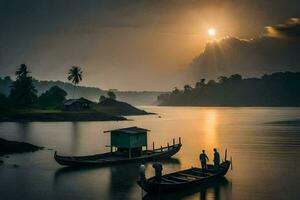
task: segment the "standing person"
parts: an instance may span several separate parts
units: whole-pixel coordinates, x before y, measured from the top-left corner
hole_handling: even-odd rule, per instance
[[[199,157],[200,163],[201,161],[201,165],[203,172],[206,168],[207,170],[207,161],[209,161],[209,159],[207,155],[205,154],[205,150],[202,150],[202,152]]]
[[[217,171],[219,169],[220,161],[220,155],[216,148],[212,149],[214,150],[214,161],[213,159],[214,163],[214,167]]]
[[[145,171],[145,163],[146,162],[142,161],[139,168],[140,180],[142,182],[144,182],[146,180]]]
[[[155,170],[155,179],[158,183],[159,182],[161,181],[162,173],[163,168],[161,163],[156,161],[155,161],[152,166]]]

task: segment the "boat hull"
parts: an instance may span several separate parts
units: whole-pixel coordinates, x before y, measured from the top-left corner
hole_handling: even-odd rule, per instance
[[[226,161],[221,164],[223,167],[218,171],[211,175],[204,178],[203,177],[199,177],[199,179],[196,179],[191,181],[166,184],[160,182],[160,183],[152,181],[148,181],[154,179],[154,177],[150,178],[147,180],[143,182],[139,181],[137,181],[137,183],[142,189],[148,193],[156,193],[169,192],[176,191],[184,189],[186,189],[197,186],[205,185],[209,183],[216,182],[224,177],[228,171],[229,168],[231,163],[230,161]],[[170,176],[168,175],[183,173],[188,171],[189,170],[195,169],[200,170],[199,168],[192,168],[190,169],[181,171],[169,174],[164,175],[163,177]]]
[[[117,156],[113,153],[107,153],[88,156],[62,156],[58,155],[55,151],[54,158],[58,164],[59,163],[60,165],[76,167],[95,167],[111,165],[116,164],[127,163],[134,162],[149,161],[156,159],[167,159],[171,157],[177,153],[181,148],[182,144],[175,144],[175,145],[168,147],[168,149],[164,148],[163,151],[158,150],[154,151],[151,153],[137,157],[129,158],[119,157]],[[147,151],[150,152],[152,151]]]

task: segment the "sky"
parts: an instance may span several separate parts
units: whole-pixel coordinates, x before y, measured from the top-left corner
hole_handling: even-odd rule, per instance
[[[80,66],[85,74],[81,85],[94,86],[104,89],[135,90],[170,90],[176,86],[180,87],[186,83],[193,83],[201,78],[215,78],[221,75],[228,75],[232,73],[240,73],[244,76],[258,76],[264,73],[287,70],[300,71],[299,48],[300,34],[298,20],[300,16],[300,0],[276,0],[270,1],[248,0],[104,0],[28,0],[24,1],[16,0],[0,0],[0,76],[13,75],[17,67],[22,63],[27,64],[34,78],[44,80],[58,80],[67,81],[67,70],[72,66]],[[207,33],[208,29],[213,27],[216,31],[216,37],[210,37]]]
[[[190,65],[189,74],[189,80],[197,80],[201,77],[208,79],[215,79],[220,76],[227,76],[238,73],[245,77],[260,77],[264,74],[268,74],[283,71],[290,71],[295,72],[300,71],[300,18],[293,17],[282,23],[265,27],[265,31],[259,36],[251,39],[243,39],[233,36],[206,43],[203,53],[202,51],[198,57],[196,57]]]

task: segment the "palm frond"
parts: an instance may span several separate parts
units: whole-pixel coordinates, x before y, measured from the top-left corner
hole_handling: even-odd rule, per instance
[[[70,70],[69,68],[68,74],[68,77],[67,77],[70,82],[71,80],[74,85],[80,84],[79,83],[81,80],[82,82],[82,73],[83,73],[80,67],[76,66],[72,66]]]

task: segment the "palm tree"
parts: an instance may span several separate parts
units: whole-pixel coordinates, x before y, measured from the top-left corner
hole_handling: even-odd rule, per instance
[[[20,79],[24,77],[28,77],[26,76],[30,73],[27,68],[26,64],[21,64],[17,71],[16,70],[15,74],[17,77],[17,79]]]
[[[68,79],[70,82],[71,80],[74,85],[73,97],[74,99],[74,94],[76,86],[78,85],[81,80],[82,82],[82,73],[83,73],[80,67],[76,66],[72,66],[70,70],[69,68],[68,75]]]

